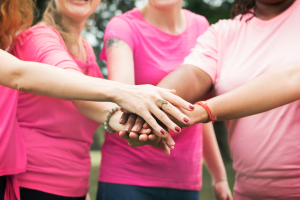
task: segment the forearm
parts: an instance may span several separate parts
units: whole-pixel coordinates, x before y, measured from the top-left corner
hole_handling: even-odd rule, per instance
[[[194,66],[188,65],[183,65],[172,72],[163,79],[157,86],[164,88],[173,89],[177,90],[176,91],[176,95],[177,95],[187,101],[193,103],[197,102],[199,99],[209,91],[212,85],[212,81],[208,74],[205,73],[205,72],[198,68]]]
[[[266,73],[260,76],[240,87],[232,91],[222,95],[209,100],[207,102],[210,108],[212,109],[213,115],[216,115],[218,120],[226,120],[244,117],[247,116],[267,111],[274,108],[287,104],[300,99],[300,62],[298,62],[289,66],[276,69]]]
[[[2,61],[0,71],[0,84],[14,89],[39,95],[50,96],[63,99],[76,99],[81,100],[104,101],[113,101],[113,97],[115,96],[116,89],[122,86],[123,84],[102,79],[94,78],[74,73],[48,65],[39,63],[29,62],[22,61],[3,51],[0,52],[0,57]]]
[[[225,169],[219,149],[215,135],[213,127],[211,123],[207,123],[202,125],[203,141],[203,155],[205,162],[206,165],[211,174],[213,181],[213,182],[227,178]]]

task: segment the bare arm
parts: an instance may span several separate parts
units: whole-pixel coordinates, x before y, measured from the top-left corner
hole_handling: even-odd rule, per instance
[[[134,77],[134,62],[133,53],[131,49],[128,44],[121,40],[116,38],[110,38],[105,41],[105,45],[107,57],[107,62],[109,73],[109,78],[114,81],[119,81],[123,83],[130,84],[135,84]],[[167,112],[172,115],[180,121],[184,123],[184,118],[188,118],[180,112],[173,106],[171,104],[163,105],[163,109]],[[170,129],[176,132],[177,125],[173,122],[169,123],[165,123],[165,119],[169,119],[165,113],[160,110],[156,113],[160,113],[156,117],[161,121]],[[160,133],[155,133],[161,136],[167,143],[170,147],[174,146],[169,144],[175,144],[171,137],[168,133],[162,137]],[[130,130],[131,128],[133,126],[130,126]],[[177,129],[178,130],[179,126]]]
[[[90,77],[70,72],[44,64],[38,63],[21,61],[13,56],[4,51],[0,50],[0,57],[1,61],[0,72],[0,84],[8,87],[33,94],[42,95],[71,100],[109,101],[115,103],[129,111],[143,117],[157,133],[163,128],[155,121],[151,114],[153,114],[160,118],[158,98],[162,98],[180,107],[190,110],[190,104],[172,94],[170,90],[163,89],[148,85],[138,86],[133,86],[107,80]],[[173,123],[167,118],[161,120],[168,124]]]
[[[183,65],[171,73],[166,76],[158,85],[160,87],[172,89],[176,89],[176,95],[180,96],[180,97],[189,102],[194,103],[198,101],[202,97],[211,89],[212,85],[212,81],[209,75],[205,72],[197,67],[190,65]]]
[[[291,65],[273,70],[266,73],[260,76],[240,87],[232,91],[217,97],[211,99],[207,101],[208,104],[213,111],[213,115],[217,116],[218,120],[226,120],[239,118],[263,112],[267,111],[272,109],[292,102],[300,99],[300,61]]]
[[[211,174],[214,185],[214,189],[216,197],[216,199],[221,200],[227,200],[232,199],[230,190],[227,181],[225,181],[227,178],[225,169],[221,155],[218,146],[216,139],[214,130],[212,124],[213,123],[202,124],[203,140],[203,155],[205,162],[206,165]]]

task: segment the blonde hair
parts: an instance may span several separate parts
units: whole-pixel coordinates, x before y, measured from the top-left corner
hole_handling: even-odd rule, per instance
[[[33,0],[1,0],[0,7],[0,48],[4,50],[8,49],[6,48],[12,49],[17,36],[17,33],[28,28],[32,25],[33,19],[34,4]]]
[[[76,54],[72,49],[71,47],[74,45],[79,45],[74,36],[69,32],[64,24],[63,18],[61,13],[58,10],[56,5],[55,0],[50,0],[48,3],[47,7],[43,15],[42,21],[46,23],[45,24],[54,28],[55,29],[56,29],[63,39],[68,50],[72,55],[76,56]]]

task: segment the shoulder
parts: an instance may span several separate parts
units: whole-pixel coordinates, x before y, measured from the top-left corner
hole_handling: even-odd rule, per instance
[[[232,37],[233,37],[241,32],[239,30],[244,27],[247,26],[247,19],[251,18],[251,16],[247,14],[243,16],[241,15],[236,16],[234,19],[224,19],[220,20],[215,24],[211,26],[212,29],[218,32],[219,35],[227,38],[231,36]]]
[[[187,19],[188,20],[192,23],[195,23],[201,25],[209,27],[207,26],[209,26],[209,22],[208,21],[204,16],[197,14],[185,9],[182,10],[185,12]]]
[[[49,26],[45,25],[36,25],[22,32],[18,35],[18,37],[17,41],[21,43],[26,42],[33,40],[43,40],[47,38],[48,39],[52,39],[56,40],[60,42],[63,41],[59,33],[53,28]]]
[[[140,11],[136,8],[133,9],[122,14],[117,15],[110,20],[107,26],[107,28],[111,27],[120,28],[118,29],[127,28],[133,28],[135,24],[142,21],[142,17]]]

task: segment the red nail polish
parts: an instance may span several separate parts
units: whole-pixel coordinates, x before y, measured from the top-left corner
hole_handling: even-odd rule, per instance
[[[190,105],[189,107],[190,109],[194,109],[194,106]]]
[[[180,132],[181,130],[177,125],[175,128],[176,132]]]
[[[189,121],[189,119],[185,118],[184,117],[184,122],[188,123]]]
[[[163,130],[159,131],[163,134],[165,134],[165,131]]]

